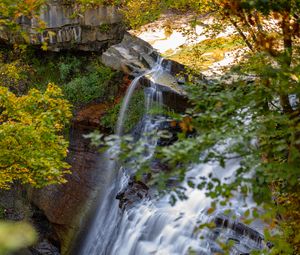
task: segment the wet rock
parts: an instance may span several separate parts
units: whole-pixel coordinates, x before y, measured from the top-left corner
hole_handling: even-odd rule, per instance
[[[54,228],[54,231],[61,245],[63,255],[66,253],[80,228],[81,222],[81,217],[85,214],[88,205],[87,202],[90,201],[91,194],[97,191],[97,182],[99,175],[97,168],[97,161],[99,156],[96,148],[92,148],[90,145],[89,140],[83,138],[83,134],[87,134],[93,131],[93,127],[79,126],[75,125],[71,130],[70,137],[70,143],[69,154],[67,160],[70,163],[72,174],[65,177],[68,182],[62,185],[53,185],[40,189],[32,189],[30,192],[30,199],[45,215]]]
[[[48,240],[44,239],[36,245],[34,247],[30,248],[30,251],[32,255],[60,255],[59,249],[51,243]]]
[[[178,121],[165,121],[161,123],[158,130],[166,132],[166,135],[159,138],[158,143],[159,146],[169,146],[176,142],[178,139],[178,134],[183,132],[180,126]]]
[[[149,80],[152,84],[157,84],[159,87],[161,91],[168,91],[184,96],[186,93],[183,88],[183,87],[179,85],[177,78],[170,73],[170,72],[166,70],[162,70],[159,75],[158,77],[156,73],[150,73],[145,75],[145,78]]]
[[[222,232],[226,231],[225,234],[222,234],[222,239],[225,239],[225,242],[233,241],[234,245],[231,249],[231,253],[234,254],[245,255],[249,254],[254,250],[259,250],[263,249],[265,245],[263,241],[264,241],[264,236],[254,229],[240,222],[223,215],[217,215],[214,220],[216,227],[214,230],[215,235],[214,239],[221,235]]]
[[[176,112],[180,113],[184,113],[191,105],[188,98],[186,94],[183,90],[182,86],[177,87],[178,83],[177,83],[172,82],[163,84],[155,83],[155,84],[159,90],[162,94],[163,100],[163,104]],[[150,79],[146,77],[141,77],[140,82],[141,86],[148,87],[149,87],[154,84],[153,83]],[[168,76],[170,76],[169,73]],[[162,79],[159,80],[162,81]]]
[[[195,135],[196,130],[183,130],[181,126],[181,122],[167,119],[165,116],[161,116],[157,115],[156,117],[157,119],[161,118],[162,120],[161,121],[156,128],[157,132],[159,136],[157,143],[158,146],[169,146],[176,142],[178,139],[178,134],[185,132],[186,137],[191,137]],[[132,131],[131,134],[134,138],[136,142],[141,136],[141,132],[145,129],[145,125],[147,125],[147,118],[156,118],[154,117],[144,116],[138,123]]]
[[[136,203],[148,197],[149,193],[149,189],[147,185],[140,181],[132,180],[130,180],[127,187],[122,191],[117,194],[116,199],[120,200],[119,207],[122,209],[128,209]]]
[[[168,59],[164,59],[162,63],[162,65],[169,73],[173,74],[180,75],[180,79],[182,79],[181,83],[183,83],[185,82],[187,77],[185,76],[186,74],[186,67],[182,64],[173,60]],[[177,80],[178,82],[178,77]]]
[[[170,171],[170,169],[168,165],[168,164],[161,162],[161,160],[156,159],[152,161],[150,167],[151,168],[151,172],[156,173],[165,172]]]
[[[261,234],[257,231],[240,222],[232,220],[228,217],[223,215],[220,215],[216,217],[214,221],[217,228],[228,228],[232,230],[236,235],[241,236],[246,236],[250,239],[258,243],[258,244],[262,244],[262,242],[264,239],[263,235]]]

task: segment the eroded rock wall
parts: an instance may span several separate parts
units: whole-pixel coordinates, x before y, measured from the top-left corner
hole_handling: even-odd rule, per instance
[[[93,131],[93,127],[81,125],[75,123],[71,129],[68,161],[72,166],[71,170],[73,174],[66,176],[68,183],[61,185],[54,185],[41,189],[36,189],[31,191],[30,200],[40,209],[41,209],[53,227],[59,243],[61,244],[61,254],[67,254],[70,246],[80,228],[90,200],[93,193],[97,192],[97,180],[99,176],[97,165],[99,156],[96,149],[91,147],[89,140],[84,139],[83,135],[88,134]]]
[[[39,34],[36,29],[38,26],[38,19],[29,19],[25,17],[20,18],[19,23],[28,31],[30,44],[39,45],[46,43],[49,50],[58,51],[65,49],[70,49],[86,51],[102,51],[106,49],[110,46],[119,42],[123,37],[125,30],[125,28],[122,22],[122,16],[114,6],[102,6],[90,9],[79,15],[74,15],[76,11],[73,5],[62,0],[49,0],[42,9],[39,19],[46,23],[46,29]],[[0,31],[0,39],[8,43],[15,43],[24,41],[24,38],[11,33],[11,31],[5,30]]]

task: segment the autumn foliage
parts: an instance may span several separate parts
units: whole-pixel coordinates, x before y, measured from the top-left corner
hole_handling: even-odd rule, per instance
[[[30,184],[35,187],[41,187],[50,184],[61,183],[65,182],[64,176],[68,171],[69,166],[64,160],[67,154],[68,143],[63,136],[63,132],[71,117],[70,106],[68,102],[62,98],[62,94],[60,88],[53,84],[49,84],[47,90],[43,93],[37,90],[33,89],[26,95],[18,97],[10,91],[7,87],[0,86],[0,188],[8,189],[13,182],[19,181],[23,184]]]

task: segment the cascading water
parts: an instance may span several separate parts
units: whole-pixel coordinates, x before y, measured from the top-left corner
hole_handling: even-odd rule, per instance
[[[112,148],[105,153],[104,158],[106,158],[106,172],[103,173],[106,177],[105,193],[101,198],[100,205],[97,211],[95,218],[81,249],[80,248],[77,254],[80,255],[97,255],[112,254],[110,251],[114,237],[118,230],[118,224],[121,219],[119,208],[119,201],[115,199],[118,192],[124,188],[128,184],[129,177],[123,170],[123,168],[119,169],[115,160],[111,159],[115,148]],[[145,75],[152,74],[154,80],[149,88],[145,91],[146,101],[146,114],[153,105],[154,101],[161,105],[162,103],[162,93],[157,88],[155,84],[155,79],[162,71],[162,58],[158,57],[156,63],[152,69],[136,77],[129,86],[123,101],[118,120],[116,130],[117,135],[121,136],[123,133],[123,128],[130,100],[140,81]],[[141,137],[148,149],[148,154],[144,157],[151,157],[156,145],[156,141],[149,136],[143,134]],[[150,118],[146,118],[143,127],[142,133],[146,134],[157,126],[155,122]]]
[[[239,167],[239,161],[233,160],[227,163],[227,168],[223,169],[216,164],[199,165],[191,169],[188,173],[183,186],[188,199],[178,202],[173,206],[170,205],[170,194],[155,200],[145,201],[132,208],[125,210],[120,221],[118,233],[109,254],[120,255],[126,254],[135,255],[145,254],[168,255],[176,255],[189,254],[190,251],[203,255],[214,254],[221,251],[215,240],[217,238],[223,239],[225,242],[229,240],[235,240],[237,244],[232,251],[232,254],[248,254],[251,249],[260,249],[262,246],[262,237],[253,230],[253,238],[245,233],[239,234],[229,227],[222,229],[222,225],[213,231],[207,230],[203,230],[199,232],[194,232],[200,224],[212,222],[213,216],[209,216],[205,213],[206,209],[210,206],[211,200],[205,196],[205,192],[189,187],[186,181],[190,178],[197,178],[201,176],[208,176],[209,173],[217,173],[224,172],[222,177],[219,173],[219,178],[223,179],[232,175],[235,170]],[[237,217],[243,214],[239,200],[233,200],[231,208]],[[223,212],[221,208],[217,212],[219,213]],[[219,220],[226,220],[220,216]],[[218,217],[216,213],[214,217]],[[204,236],[204,239],[199,238]]]
[[[263,237],[256,231],[241,225],[237,222],[225,217],[221,212],[228,208],[219,208],[213,216],[205,213],[210,206],[211,200],[205,195],[205,191],[192,188],[188,185],[188,180],[192,179],[196,180],[200,177],[207,176],[212,173],[220,179],[232,176],[234,172],[239,166],[239,160],[231,160],[226,163],[226,169],[221,168],[218,164],[205,164],[191,167],[182,186],[188,198],[178,202],[172,207],[170,203],[170,195],[160,196],[150,199],[146,199],[121,212],[116,196],[120,190],[127,186],[129,178],[123,168],[119,169],[114,161],[110,161],[107,168],[110,173],[108,180],[106,194],[101,198],[103,202],[99,208],[92,227],[82,249],[78,254],[83,255],[182,255],[191,253],[207,255],[222,252],[215,239],[224,241],[233,240],[236,244],[230,254],[247,254],[253,249],[261,249]],[[162,59],[158,59],[156,65],[150,70],[134,79],[127,92],[120,113],[117,128],[117,134],[122,136],[124,123],[130,100],[142,77],[151,74],[152,80],[151,86],[145,90],[146,107],[142,130],[139,139],[146,148],[147,153],[143,156],[149,159],[153,156],[158,140],[157,136],[151,136],[151,132],[156,132],[163,119],[149,116],[149,111],[155,104],[159,106],[163,104],[162,93],[154,83],[165,70],[162,66]],[[242,205],[245,203],[236,196],[231,202],[231,208],[237,219],[243,214]],[[195,233],[195,230],[200,224],[207,223],[215,220],[217,227],[213,230],[204,229]],[[246,202],[251,205],[251,200]]]
[[[150,103],[154,101],[155,99],[159,99],[160,103],[162,103],[162,96],[161,91],[158,91],[156,85],[155,87],[155,81],[158,76],[163,72],[162,64],[163,58],[158,57],[156,63],[152,69],[136,77],[132,82],[127,91],[120,111],[118,120],[117,124],[117,128],[116,132],[118,135],[122,135],[123,131],[123,127],[126,116],[126,115],[130,101],[134,92],[139,84],[140,80],[147,75],[152,74],[154,74],[152,76],[154,80],[154,82],[151,82],[151,93],[147,93],[147,99],[146,97],[147,104],[146,108],[148,109],[150,107]]]

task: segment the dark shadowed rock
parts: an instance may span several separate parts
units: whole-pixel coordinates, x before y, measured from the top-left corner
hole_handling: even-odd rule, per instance
[[[255,241],[255,242],[262,243],[262,242],[264,239],[263,235],[261,234],[257,231],[240,222],[236,221],[233,220],[226,216],[222,215],[217,215],[214,221],[216,225],[217,228],[229,228],[234,231],[237,235],[241,235],[246,236]]]
[[[226,242],[233,241],[234,245],[232,249],[233,254],[238,254],[243,255],[250,254],[251,250],[250,246],[257,247],[258,250],[263,248],[265,244],[264,243],[264,236],[254,229],[238,221],[234,220],[227,216],[223,215],[218,215],[214,217],[214,222],[216,226],[214,231],[216,239],[222,231],[227,230],[226,235]]]
[[[130,180],[127,187],[122,191],[117,194],[116,199],[120,200],[119,207],[122,209],[127,209],[134,205],[136,203],[142,200],[147,197],[148,197],[148,193],[149,189],[147,185],[140,181],[132,180]]]
[[[28,201],[25,187],[20,185],[15,184],[11,189],[6,191],[2,190],[0,192],[0,198],[1,218],[12,221],[26,221],[30,223],[35,229],[38,235],[38,240],[34,246],[14,253],[11,255],[46,255],[50,254],[59,255],[60,253],[60,244],[51,224],[46,217],[43,212],[34,206]]]
[[[60,253],[57,247],[52,244],[47,240],[46,239],[40,242],[36,245],[34,247],[30,248],[30,251],[32,255],[60,255]]]

